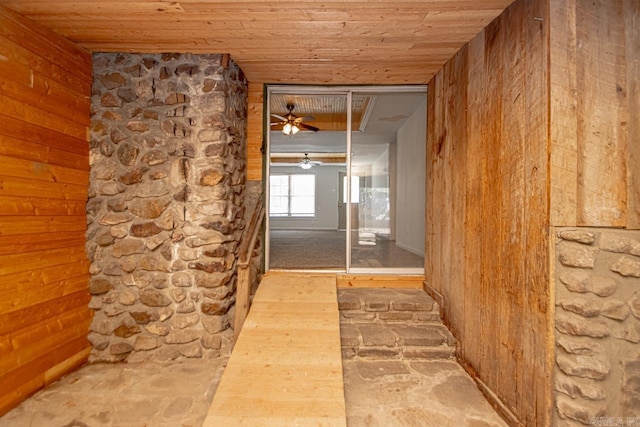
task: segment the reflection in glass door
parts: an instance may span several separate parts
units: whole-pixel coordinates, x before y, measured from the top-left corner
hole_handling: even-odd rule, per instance
[[[369,271],[377,269],[422,269],[424,264],[424,251],[426,132],[426,93],[363,93],[355,92],[352,96],[354,106],[371,103],[375,104],[366,122],[352,120],[350,169],[352,180],[351,193],[351,236],[350,269],[363,269]]]

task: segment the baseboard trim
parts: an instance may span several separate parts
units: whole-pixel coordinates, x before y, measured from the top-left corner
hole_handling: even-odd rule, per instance
[[[77,369],[88,362],[88,360],[92,349],[89,345],[88,347],[45,371],[44,376],[45,386],[50,384],[56,381],[65,375]]]
[[[425,255],[424,252],[410,247],[401,243],[399,243],[396,239],[395,241],[396,246],[407,251],[416,255],[424,258]]]

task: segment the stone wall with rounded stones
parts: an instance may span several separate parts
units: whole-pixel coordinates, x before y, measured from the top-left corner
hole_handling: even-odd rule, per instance
[[[556,301],[555,334],[556,339],[555,360],[556,364],[555,381],[556,424],[560,426],[603,425],[640,425],[640,231],[590,228],[556,228]]]
[[[234,298],[237,250],[244,223],[243,217],[246,153],[246,103],[247,85],[240,69],[224,55],[96,53],[94,57],[94,76],[90,146],[91,178],[88,205],[87,251],[91,261],[90,306],[95,311],[89,339],[93,346],[92,360],[110,360],[215,356],[228,350]]]

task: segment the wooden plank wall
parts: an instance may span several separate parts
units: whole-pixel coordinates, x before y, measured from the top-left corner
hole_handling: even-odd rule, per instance
[[[551,224],[557,226],[604,226],[640,229],[640,3],[636,0],[553,0],[552,4],[550,42],[552,59],[550,63],[551,107]]]
[[[425,275],[427,287],[443,296],[445,321],[460,342],[459,357],[463,363],[503,404],[502,412],[516,423],[533,426],[550,425],[551,351],[548,239],[549,222],[548,189],[548,30],[548,3],[544,0],[518,0],[453,57],[429,84],[426,237]]]
[[[261,83],[249,83],[248,90],[247,149],[247,180],[252,181],[262,181],[263,177],[263,157],[262,153],[263,137],[263,91],[264,85]]]
[[[627,139],[628,158],[627,169],[627,228],[634,229],[640,229],[640,3],[633,0],[626,0],[624,4],[625,32],[626,37],[625,42],[627,81],[626,91],[628,100],[628,114],[629,120],[627,124],[628,128]]]
[[[90,117],[91,55],[53,33],[42,29],[0,6],[0,379],[0,416],[27,396],[85,361],[88,356],[89,345],[87,339],[91,314],[88,308],[89,265],[85,251],[86,205],[89,177],[87,132]]]

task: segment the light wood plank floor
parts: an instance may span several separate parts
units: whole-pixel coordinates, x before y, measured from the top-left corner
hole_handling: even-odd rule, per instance
[[[336,279],[334,275],[265,275],[253,301],[252,306],[228,363],[204,424],[205,427],[222,426],[346,426],[346,422],[340,339],[339,315],[336,290]]]

